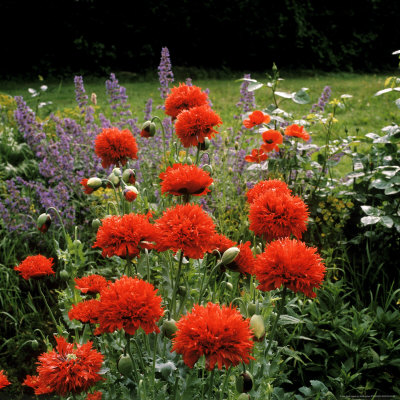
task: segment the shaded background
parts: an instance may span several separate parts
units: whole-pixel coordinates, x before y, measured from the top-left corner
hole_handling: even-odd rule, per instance
[[[311,0],[286,0],[273,2],[265,0],[174,0],[170,1],[154,0],[137,1],[59,0],[20,2],[13,0],[1,0],[0,7],[2,38],[2,61],[0,67],[0,76],[4,78],[71,75],[77,73],[103,74],[112,71],[142,72],[158,67],[162,47],[168,47],[173,66],[192,66],[204,68],[256,71],[266,71],[275,62],[280,69],[316,69],[328,71],[355,71],[372,72],[393,69],[396,63],[391,53],[400,47],[400,0],[333,1]]]

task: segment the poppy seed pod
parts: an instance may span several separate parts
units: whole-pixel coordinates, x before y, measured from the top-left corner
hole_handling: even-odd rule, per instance
[[[227,265],[234,261],[239,254],[240,253],[240,249],[237,247],[230,247],[224,252],[221,259],[221,263],[224,265]]]
[[[251,317],[250,322],[250,327],[253,333],[254,337],[256,341],[261,341],[264,339],[265,335],[265,328],[264,321],[261,315],[255,314]]]
[[[152,137],[155,135],[156,131],[156,127],[155,123],[150,121],[146,121],[142,126],[142,129],[140,135],[147,138]]]
[[[51,217],[49,214],[45,213],[44,213],[40,215],[37,220],[37,226],[38,230],[42,232],[42,233],[46,233],[51,224]]]
[[[236,388],[239,393],[246,393],[250,391],[252,389],[253,385],[253,378],[249,371],[245,371],[238,376],[236,380]]]
[[[176,321],[173,319],[168,319],[170,320],[165,320],[162,325],[161,330],[166,337],[170,339],[171,339],[177,330]]]
[[[126,201],[130,202],[134,201],[137,197],[138,193],[138,190],[133,186],[128,186],[124,189],[123,194]]]
[[[134,185],[136,181],[136,177],[135,170],[133,169],[127,169],[123,172],[122,176],[122,180],[126,183],[129,184]]]
[[[101,225],[101,221],[98,219],[93,219],[92,222],[92,228],[97,230]]]
[[[117,367],[119,372],[123,375],[125,376],[129,376],[131,373],[133,369],[133,364],[131,358],[130,359],[129,355],[121,355],[120,359],[119,359]]]

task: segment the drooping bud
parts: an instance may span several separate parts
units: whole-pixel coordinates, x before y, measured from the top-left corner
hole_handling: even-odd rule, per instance
[[[156,131],[156,127],[155,123],[150,121],[146,121],[142,126],[142,129],[140,135],[143,137],[147,138],[152,137],[155,135]]]
[[[247,306],[247,310],[248,314],[250,317],[254,315],[256,313],[257,305],[254,303],[249,303]]]
[[[97,230],[101,225],[101,221],[98,219],[93,219],[92,222],[92,228]]]
[[[234,290],[233,289],[233,287],[232,283],[228,282],[226,282],[226,289],[230,291]]]
[[[102,185],[102,180],[100,178],[96,177],[93,177],[89,179],[88,180],[86,184],[86,185],[94,190],[95,190],[101,187]]]
[[[133,169],[125,169],[122,175],[122,179],[125,183],[129,184],[134,185],[136,181],[136,177],[135,170]]]
[[[204,151],[208,149],[210,145],[210,139],[206,138],[205,138],[203,143],[198,143],[199,150],[200,150]]]
[[[119,186],[120,182],[120,178],[113,173],[111,173],[108,177],[107,179],[116,187]]]
[[[123,191],[123,193],[125,200],[129,202],[133,202],[137,197],[138,193],[138,191],[135,186],[127,186]]]
[[[224,265],[227,265],[234,261],[239,254],[240,253],[240,249],[237,247],[230,247],[224,252],[221,259],[221,263]]]
[[[51,217],[49,214],[45,213],[44,213],[40,215],[37,220],[37,226],[38,230],[42,232],[42,233],[46,233],[48,230],[51,224]]]
[[[250,391],[252,389],[253,385],[253,378],[249,371],[245,371],[238,376],[236,380],[236,388],[239,393],[246,393]]]
[[[251,317],[250,322],[250,328],[252,331],[254,335],[254,339],[257,341],[261,341],[264,339],[265,335],[265,328],[264,321],[261,315],[255,314]]]
[[[36,351],[39,347],[38,341],[36,339],[32,339],[34,340],[31,340],[31,346],[32,350]]]
[[[121,177],[122,173],[121,174],[121,169],[117,167],[113,169],[112,172],[115,176],[120,177]]]
[[[176,321],[173,319],[168,319],[170,320],[165,320],[162,325],[161,330],[164,335],[165,336],[170,339],[171,339],[177,330]]]
[[[117,365],[118,370],[121,374],[125,376],[129,376],[131,373],[133,369],[133,366],[131,358],[130,359],[129,355],[121,355]]]

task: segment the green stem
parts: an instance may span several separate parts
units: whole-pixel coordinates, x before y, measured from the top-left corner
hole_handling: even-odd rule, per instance
[[[61,216],[58,210],[54,207],[48,207],[46,211],[46,215],[50,209],[54,211],[58,217],[60,221],[62,229],[65,242],[67,243],[67,236],[64,224]]]
[[[126,339],[127,341],[125,349],[126,349],[129,356],[132,362],[134,374],[134,378],[136,381],[137,385],[139,385],[140,378],[139,375],[137,366],[136,361],[133,356],[130,346],[130,336],[127,334],[125,334]]]
[[[38,288],[41,295],[43,299],[47,309],[50,315],[51,319],[57,329],[58,324],[51,309],[43,292],[41,288],[40,283],[41,282],[37,281]]]
[[[184,251],[180,250],[180,254],[179,261],[178,270],[175,283],[173,290],[173,292],[171,304],[171,313],[174,319],[176,319],[177,318],[175,310],[176,306],[176,300],[177,290],[179,286],[180,277],[181,273],[183,257],[183,252]]]
[[[200,149],[200,144],[197,145],[197,150],[195,160],[195,165],[197,166],[199,161]]]
[[[214,382],[215,370],[215,368],[214,368],[211,373],[210,378],[210,382],[208,390],[207,398],[210,399],[211,399],[212,390]]]
[[[224,380],[221,391],[220,392],[219,399],[222,400],[223,400],[223,396],[226,390],[226,388],[230,375],[231,375],[232,367],[230,366],[226,372]]]
[[[154,116],[151,120],[151,122],[154,122],[156,120],[160,123],[162,132],[163,150],[165,163],[166,161],[166,149],[165,136],[165,132],[164,127],[160,118],[156,116]]]
[[[287,293],[287,289],[285,285],[282,292],[282,298],[281,298],[276,318],[273,325],[270,335],[267,348],[266,349],[265,354],[268,355],[268,353],[271,347],[275,334],[275,333],[278,323],[279,318],[284,308],[286,295]]]
[[[149,258],[149,254],[148,249],[145,249],[146,258],[147,270],[147,280],[150,284],[151,282],[151,274]]]
[[[200,289],[199,296],[198,304],[201,304],[201,302],[203,294],[205,288],[207,288],[210,282],[212,276],[217,269],[222,263],[220,262],[218,262],[213,268],[211,271],[211,272],[207,281],[207,283],[203,288],[203,284]]]

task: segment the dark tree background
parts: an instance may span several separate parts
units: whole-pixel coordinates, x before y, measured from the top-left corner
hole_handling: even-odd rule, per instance
[[[113,1],[85,0],[50,0],[23,2],[12,0],[1,0],[0,5],[2,40],[2,54],[0,66],[0,75],[4,78],[26,77],[41,74],[47,76],[69,75],[73,73],[103,74],[110,71],[141,72],[158,67],[162,47],[168,47],[173,65],[205,68],[255,71],[266,71],[275,62],[280,68],[358,71],[372,72],[395,68],[397,62],[391,52],[400,49],[400,0],[332,0],[316,0],[173,0]]]

